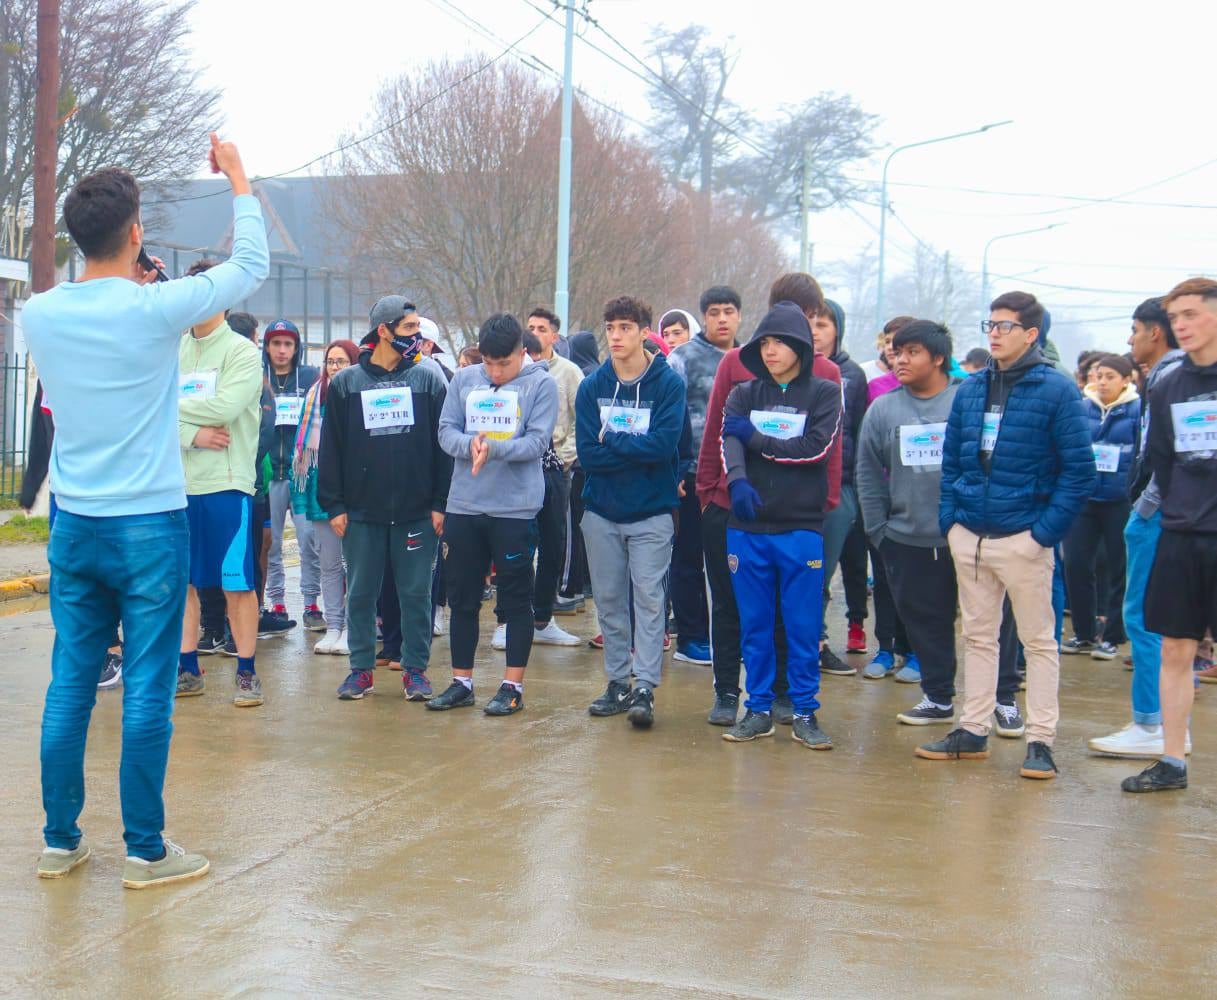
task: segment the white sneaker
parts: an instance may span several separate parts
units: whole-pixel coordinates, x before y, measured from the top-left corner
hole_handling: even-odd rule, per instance
[[[341,635],[340,631],[336,629],[328,629],[323,638],[316,643],[313,648],[314,653],[320,655],[329,655],[334,653],[336,645]]]
[[[1132,722],[1117,732],[1108,736],[1089,740],[1088,745],[1089,749],[1100,754],[1120,757],[1149,759],[1161,756],[1164,752],[1164,739],[1162,726],[1146,726]],[[1185,746],[1185,754],[1189,755],[1193,750],[1189,731]]]
[[[492,648],[496,650],[506,650],[506,636],[507,628],[506,624],[501,624],[496,627],[492,640]]]
[[[433,637],[439,637],[445,635],[445,629],[444,612],[442,607],[436,607],[433,619],[433,625],[432,627]]]
[[[333,655],[340,656],[349,656],[350,652],[348,640],[348,631],[344,628],[341,632],[338,639],[335,643],[332,650]]]
[[[533,640],[534,644],[565,646],[577,646],[582,644],[581,639],[567,632],[559,627],[552,618],[544,628],[535,628]]]

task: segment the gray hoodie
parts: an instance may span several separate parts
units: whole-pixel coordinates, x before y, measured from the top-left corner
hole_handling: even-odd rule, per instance
[[[885,538],[900,544],[925,548],[946,545],[938,527],[942,452],[945,428],[960,381],[954,379],[945,390],[930,398],[916,398],[903,387],[875,399],[863,419],[858,447],[855,483],[866,533],[875,546]]]
[[[688,411],[692,432],[693,453],[691,467],[694,471],[706,423],[706,412],[718,366],[727,352],[711,343],[703,333],[698,333],[687,342],[675,348],[668,357],[668,364],[685,384]]]
[[[557,415],[558,397],[557,385],[544,364],[527,363],[515,379],[501,386],[493,385],[481,363],[458,370],[451,381],[439,422],[438,437],[441,448],[455,459],[446,512],[523,519],[533,518],[542,507],[545,490],[541,459],[552,438]],[[479,431],[485,431],[490,445],[489,457],[475,478],[472,474],[471,443]]]

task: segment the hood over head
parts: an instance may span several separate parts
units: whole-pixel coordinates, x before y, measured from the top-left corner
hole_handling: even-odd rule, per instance
[[[288,336],[295,342],[296,349],[291,362],[293,369],[299,367],[302,362],[302,343],[298,327],[291,321],[284,319],[278,319],[265,328],[263,336],[263,360],[264,366],[270,366],[269,353],[269,342],[274,337]]]
[[[832,315],[837,331],[836,343],[833,357],[843,353],[845,338],[845,314],[843,308],[834,300],[825,298],[825,305]]]
[[[595,334],[589,331],[582,331],[572,335],[568,340],[568,344],[571,361],[580,367],[585,375],[600,365],[599,348]]]
[[[1043,311],[1043,318],[1040,325],[1039,334],[1037,342],[1039,347],[1043,350],[1046,346],[1051,325],[1051,316],[1049,311],[1045,308]]]
[[[799,357],[803,374],[810,374],[815,352],[810,326],[803,311],[793,302],[782,301],[775,304],[764,316],[750,340],[740,351],[739,357],[742,364],[758,378],[769,378],[769,372],[762,359],[760,350],[761,342],[765,337],[777,337],[793,349]]]
[[[660,317],[655,329],[658,334],[662,337],[662,332],[666,322],[676,313],[683,317],[688,328],[691,338],[701,333],[702,329],[701,325],[691,313],[683,309],[673,308],[665,311]]]

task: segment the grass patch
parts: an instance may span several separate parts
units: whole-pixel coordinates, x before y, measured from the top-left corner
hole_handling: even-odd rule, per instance
[[[0,495],[0,510],[12,510],[19,509],[19,503],[17,498],[12,496],[4,496]]]
[[[17,515],[4,524],[0,524],[0,545],[11,544],[47,543],[49,539],[49,519],[45,517],[27,517],[23,515]]]

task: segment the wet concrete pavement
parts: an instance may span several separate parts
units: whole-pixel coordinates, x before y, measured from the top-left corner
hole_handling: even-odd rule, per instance
[[[1117,782],[1140,764],[1090,758],[1083,741],[1125,721],[1128,674],[1119,665],[1065,657],[1057,782],[1030,782],[1017,777],[1023,743],[994,739],[990,761],[946,764],[914,759],[912,747],[946,728],[901,726],[893,717],[919,696],[914,687],[826,676],[821,721],[837,743],[832,753],[808,753],[781,728],[776,739],[732,746],[703,721],[712,695],[709,669],[669,661],[653,731],[633,732],[624,718],[591,719],[585,705],[604,688],[598,653],[584,649],[535,649],[521,715],[491,720],[478,709],[436,714],[400,698],[400,675],[378,671],[378,694],[354,704],[335,699],[346,661],[306,653],[305,634],[259,644],[259,667],[268,700],[260,710],[231,707],[233,661],[208,658],[206,696],[178,702],[167,793],[168,835],[212,858],[212,874],[201,881],[137,894],[120,888],[122,848],[117,792],[121,692],[100,692],[90,735],[88,800],[82,822],[95,856],[69,879],[51,883],[32,876],[42,839],[36,746],[52,633],[45,610],[0,618],[5,704],[0,750],[8,765],[0,796],[1,994],[113,997],[482,995],[499,997],[962,996],[984,992],[1052,997],[1213,996],[1214,815],[1217,763],[1211,751],[1217,689],[1203,689],[1194,724],[1193,788],[1180,794],[1122,797]],[[501,656],[490,651],[487,633],[479,652],[478,705],[494,694]],[[447,638],[436,640],[432,674],[438,690],[448,681]],[[594,631],[593,615],[562,621],[583,637]]]

